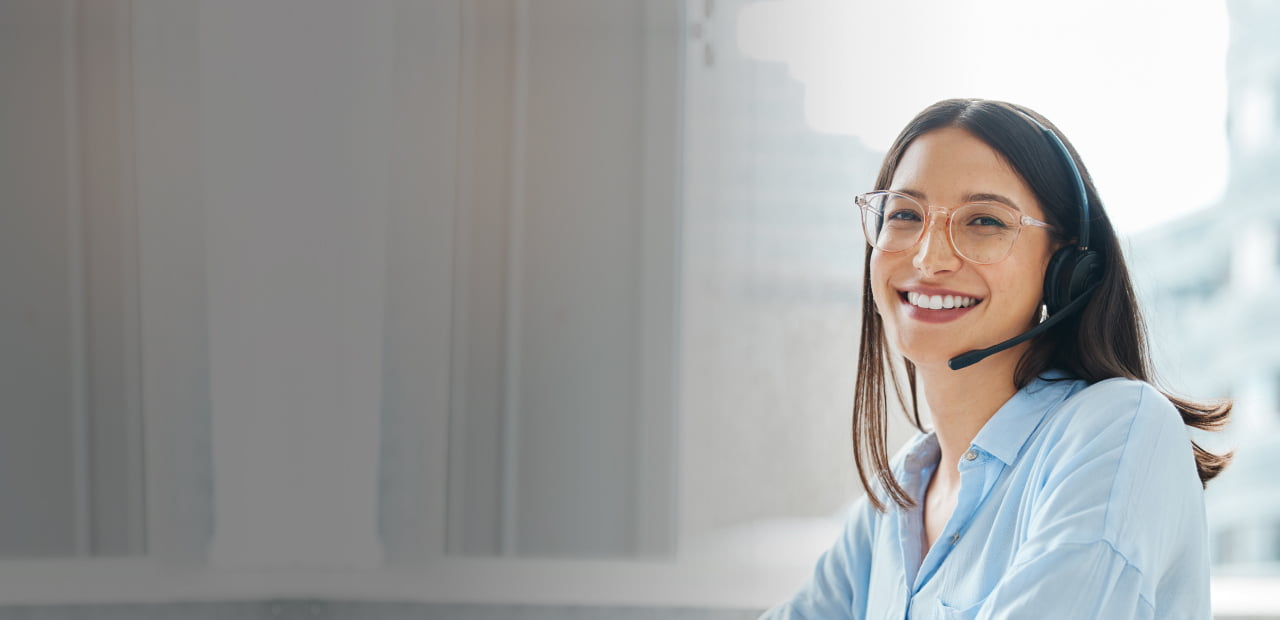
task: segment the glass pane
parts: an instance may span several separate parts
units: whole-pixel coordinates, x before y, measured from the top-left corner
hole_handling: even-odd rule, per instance
[[[680,555],[696,561],[746,563],[768,567],[810,565],[833,538],[843,510],[859,494],[850,460],[849,418],[855,369],[864,238],[853,196],[869,190],[881,155],[856,137],[819,132],[806,120],[806,91],[784,64],[753,59],[735,43],[746,2],[716,2],[709,15],[702,3],[691,3],[688,19],[704,33],[686,53],[683,288],[681,438]],[[904,423],[897,420],[894,441],[905,438]]]

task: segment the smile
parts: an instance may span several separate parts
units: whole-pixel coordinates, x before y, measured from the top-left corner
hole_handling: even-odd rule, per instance
[[[972,297],[953,295],[928,295],[909,291],[901,294],[908,303],[921,309],[936,310],[962,308],[970,308],[982,300]]]

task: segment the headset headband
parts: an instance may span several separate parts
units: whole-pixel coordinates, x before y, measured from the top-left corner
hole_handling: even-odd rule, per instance
[[[1038,120],[1023,110],[1012,108],[1036,125],[1062,155],[1072,174],[1080,208],[1080,222],[1077,245],[1079,250],[1087,250],[1089,245],[1089,231],[1090,225],[1089,204],[1082,176],[1069,150],[1056,133],[1048,128]]]

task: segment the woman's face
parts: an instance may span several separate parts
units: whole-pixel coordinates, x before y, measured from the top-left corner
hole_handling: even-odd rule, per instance
[[[951,245],[943,215],[930,215],[923,237],[916,246],[897,254],[872,250],[870,268],[871,288],[890,343],[917,366],[942,363],[961,353],[990,346],[1020,334],[1035,323],[1042,294],[1043,277],[1054,247],[1047,230],[1024,225],[1007,258],[994,264],[980,265],[962,259]],[[888,189],[917,197],[922,205],[951,209],[975,200],[976,195],[998,196],[1011,207],[1043,222],[1046,218],[1031,189],[994,150],[962,128],[942,128],[917,137],[903,154]],[[974,302],[966,307],[929,309],[932,296],[952,297],[952,305]]]

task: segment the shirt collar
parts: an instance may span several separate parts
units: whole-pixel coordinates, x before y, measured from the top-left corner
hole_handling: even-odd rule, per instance
[[[972,443],[1009,466],[1047,414],[1071,393],[1078,382],[1063,380],[1069,378],[1065,372],[1049,369],[1021,389],[994,414],[981,429]]]
[[[916,435],[912,440],[908,441],[903,450],[902,467],[898,473],[900,480],[903,473],[915,475],[929,467],[936,466],[941,456],[940,446],[934,431],[930,430]]]
[[[930,430],[916,435],[906,443],[900,451],[891,461],[894,476],[907,494],[918,502],[924,497],[924,487],[939,462],[941,454],[939,442],[934,431]],[[896,510],[886,493],[881,499]]]

